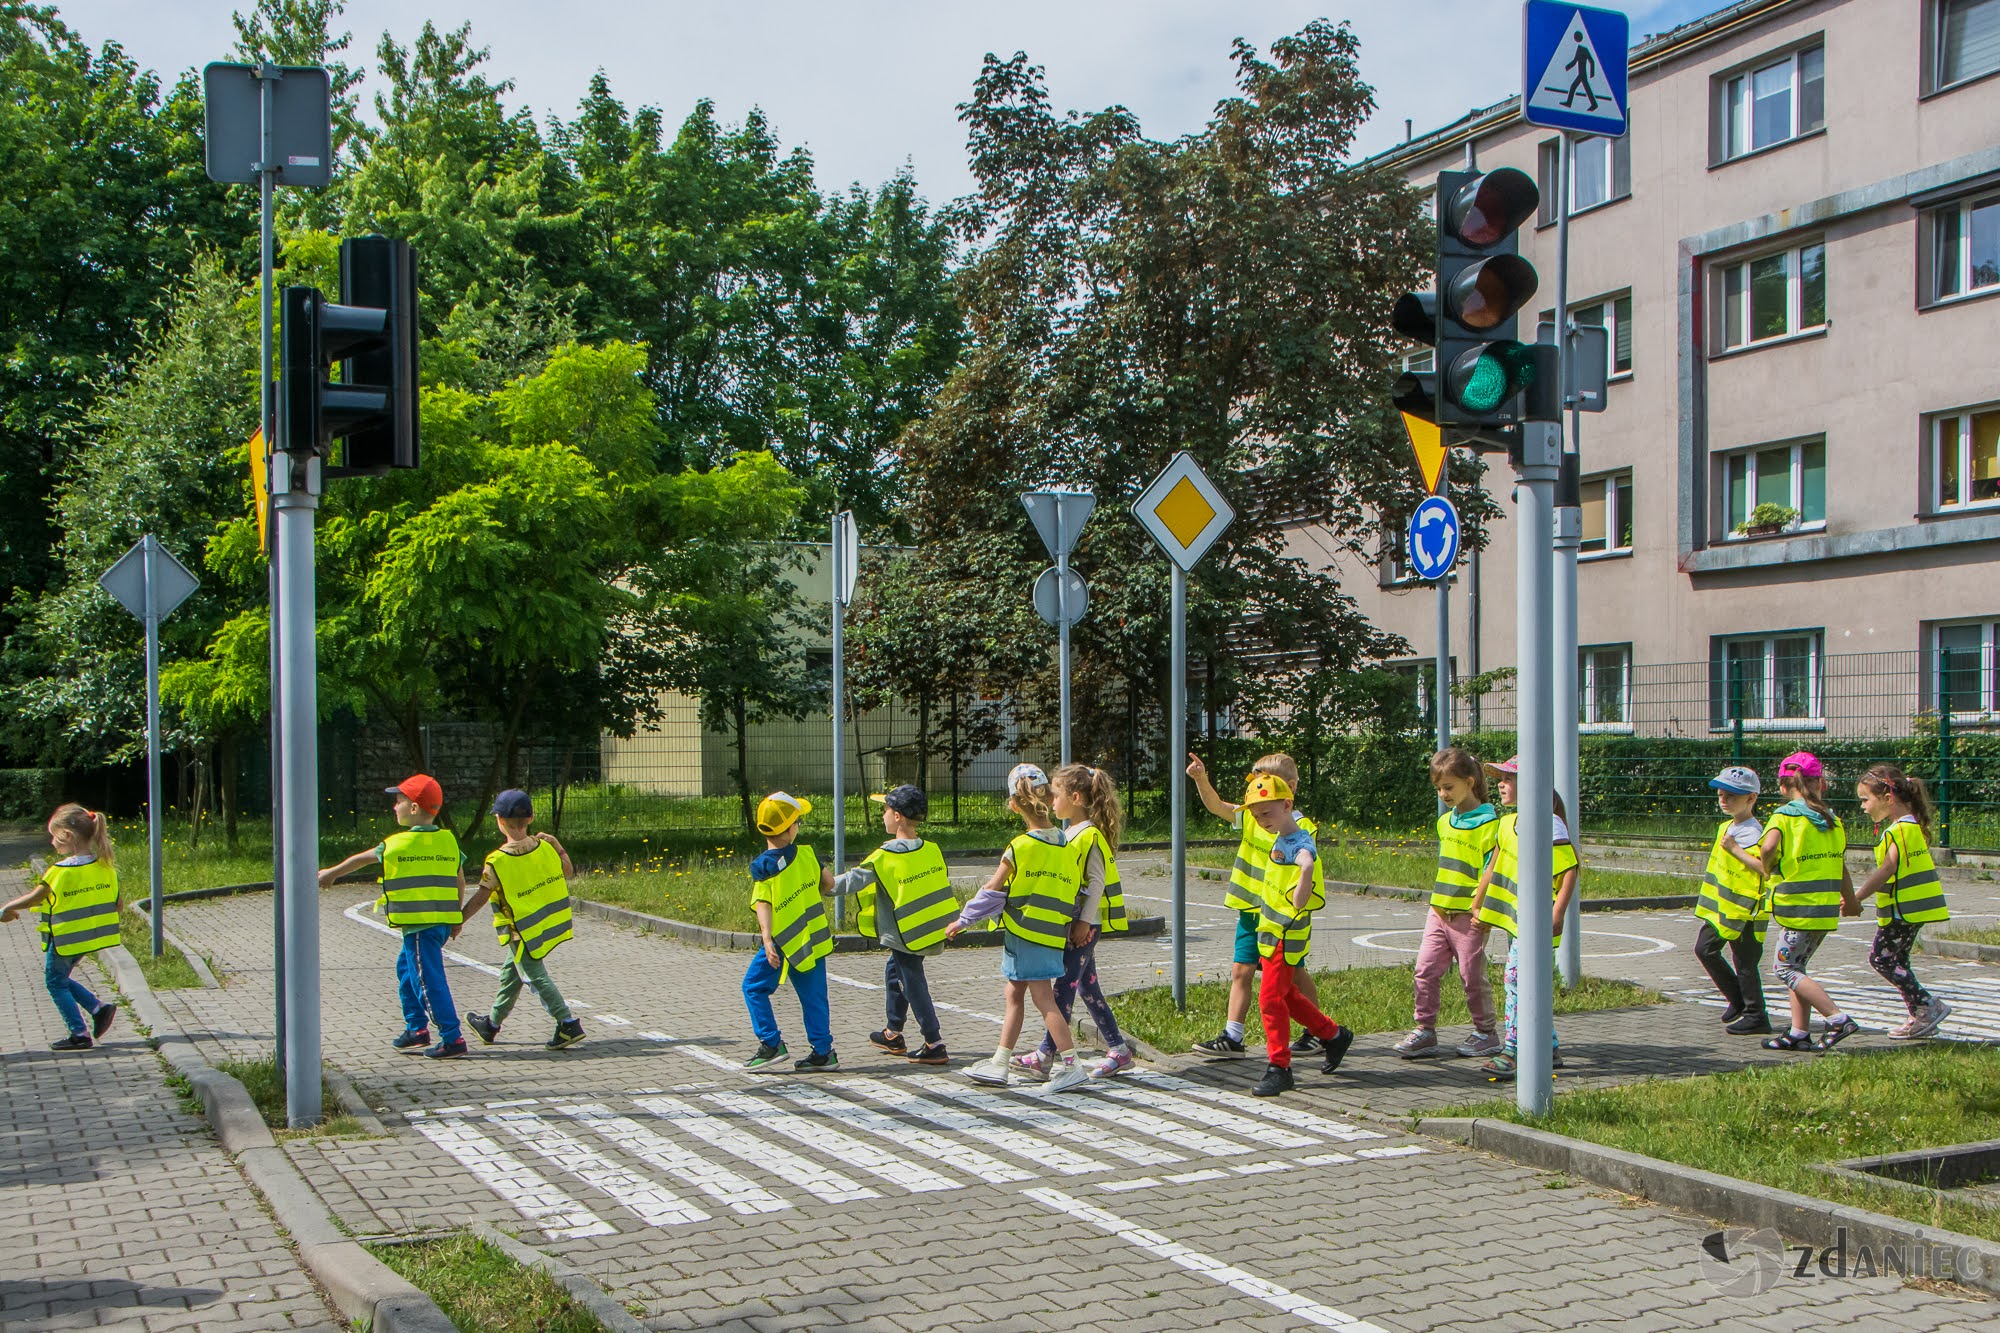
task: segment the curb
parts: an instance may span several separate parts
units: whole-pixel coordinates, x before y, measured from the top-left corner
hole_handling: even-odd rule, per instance
[[[203,989],[221,989],[220,984],[202,957],[189,945],[163,924],[162,929],[162,939],[181,953],[197,976]],[[149,930],[151,922],[149,903],[134,899],[126,904],[126,908],[136,914],[146,922]]]
[[[572,908],[576,913],[649,933],[674,936],[700,946],[727,950],[746,951],[763,947],[760,934],[724,930],[669,919],[631,909],[572,896]],[[996,930],[969,933],[945,944],[950,949],[998,947],[1003,941],[1004,932]],[[1166,920],[1162,917],[1138,917],[1131,920],[1129,931],[1120,933],[1125,939],[1151,938],[1165,934]],[[834,953],[839,954],[886,951],[878,941],[854,935],[837,935],[834,940]],[[1100,941],[1115,939],[1120,936],[1100,936]]]
[[[2000,963],[2000,945],[1991,945],[1950,939],[1930,940],[1920,939],[1916,945],[1919,951],[1939,957],[1988,963]]]
[[[456,1333],[456,1328],[432,1300],[339,1231],[332,1215],[275,1140],[242,1083],[210,1066],[191,1040],[160,1005],[134,959],[121,945],[106,950],[116,981],[138,1021],[150,1028],[157,1052],[193,1086],[225,1152],[233,1156],[296,1244],[301,1260],[346,1318],[365,1321],[378,1333]]]
[[[610,1333],[647,1333],[646,1326],[612,1298],[591,1278],[556,1258],[517,1240],[484,1221],[473,1223],[469,1230],[475,1237],[499,1250],[522,1267],[541,1270],[552,1277]]]
[[[2000,1295],[2000,1243],[1994,1242],[1578,1140],[1506,1121],[1478,1118],[1418,1118],[1418,1132],[1453,1141],[1545,1171],[1560,1172],[1657,1203],[1752,1229],[1768,1228],[1820,1248],[1840,1244],[1909,1247],[1913,1252],[1956,1252],[1954,1274],[1947,1279],[1991,1295]]]
[[[1628,898],[1584,899],[1579,908],[1584,912],[1605,912],[1627,910],[1667,910],[1693,907],[1697,900],[1696,894]],[[1429,890],[1327,879],[1324,883],[1325,889],[1359,896],[1392,898],[1415,902],[1428,902]],[[1211,881],[1228,882],[1229,873],[1216,868],[1188,867],[1192,874]],[[2000,961],[2000,949],[1995,949],[1996,961]]]

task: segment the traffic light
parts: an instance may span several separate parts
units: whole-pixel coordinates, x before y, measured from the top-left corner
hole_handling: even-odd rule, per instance
[[[335,439],[345,440],[342,466],[328,468],[328,475],[380,475],[392,469],[418,466],[418,314],[415,257],[407,241],[362,236],[342,243],[342,303],[329,302],[315,287],[287,287],[283,294],[277,413],[279,449],[325,455]],[[344,363],[339,380],[330,378],[334,363]]]

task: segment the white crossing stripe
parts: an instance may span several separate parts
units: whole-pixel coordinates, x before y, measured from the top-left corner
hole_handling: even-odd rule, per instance
[[[822,1201],[834,1203],[881,1197],[879,1192],[774,1144],[768,1143],[678,1098],[660,1096],[635,1099],[639,1107],[726,1152],[808,1191]]]
[[[914,1193],[960,1189],[962,1183],[916,1163],[866,1144],[831,1127],[778,1108],[759,1098],[733,1093],[707,1093],[703,1099],[746,1118],[758,1125]]]
[[[614,1026],[632,1026],[632,1020],[610,1013],[599,1013],[594,1021]]]
[[[940,1134],[895,1120],[817,1088],[798,1086],[781,1086],[772,1090],[805,1109],[908,1148],[958,1170],[995,1184],[1011,1183],[1034,1178],[1036,1174],[1003,1161]]]
[[[1430,1150],[1420,1145],[1407,1144],[1395,1146],[1370,1148],[1357,1150],[1356,1157],[1373,1159],[1401,1157],[1428,1153]]]
[[[1180,1184],[1204,1182],[1210,1180],[1227,1178],[1227,1172],[1214,1169],[1203,1169],[1165,1177],[1166,1182]]]
[[[676,1043],[674,1047],[677,1053],[688,1055],[712,1066],[734,1073],[744,1073],[740,1066],[698,1044],[679,1042],[669,1034],[654,1030],[644,1030],[636,1034],[645,1039],[662,1043]]]
[[[1103,1163],[1039,1136],[925,1099],[892,1084],[865,1078],[837,1080],[834,1086],[859,1093],[893,1109],[978,1140],[1020,1158],[1067,1175],[1086,1174],[1110,1169]],[[1169,1161],[1183,1160],[1175,1156],[1166,1155]]]
[[[1352,1333],[1386,1333],[1380,1327],[1356,1319],[1336,1309],[1321,1305],[1242,1269],[1176,1243],[1169,1238],[1087,1204],[1054,1188],[1030,1188],[1021,1193],[1049,1208],[1068,1215],[1158,1257],[1202,1275],[1272,1307],[1317,1326],[1344,1329]]]
[[[1108,1192],[1123,1192],[1154,1187],[1163,1183],[1157,1178],[1149,1176],[1126,1180],[1100,1182],[1096,1188]]]
[[[933,1075],[921,1075],[909,1080],[926,1091],[969,1106],[975,1110],[1019,1121],[1045,1133],[1083,1144],[1087,1147],[1144,1166],[1168,1165],[1186,1160],[1182,1156],[1075,1121],[1040,1106],[1030,1106],[961,1086],[945,1078]]]
[[[1331,1152],[1322,1154],[1312,1155],[1299,1159],[1300,1164],[1312,1166],[1349,1163],[1357,1159],[1346,1154],[1337,1152]]]
[[[620,1165],[531,1112],[505,1111],[487,1116],[488,1122],[499,1126],[546,1159],[604,1193],[653,1227],[707,1221],[710,1215],[652,1181]]]
[[[559,1113],[574,1119],[627,1153],[663,1170],[740,1214],[750,1215],[785,1210],[792,1204],[722,1165],[714,1164],[626,1116],[615,1115],[606,1105],[592,1103],[557,1107]]]
[[[1139,1086],[1109,1086],[1110,1080],[1098,1090],[1105,1096],[1136,1103],[1279,1148],[1294,1148],[1316,1146],[1320,1140],[1282,1128],[1273,1126],[1197,1100],[1184,1100],[1167,1093]]]
[[[615,1233],[615,1228],[567,1195],[533,1169],[471,1127],[459,1121],[426,1117],[412,1121],[417,1130],[463,1165],[474,1176],[552,1238],[570,1239]]]
[[[399,942],[402,938],[401,927],[392,927],[383,920],[369,914],[366,910],[366,904],[357,904],[346,909],[342,915],[358,924],[395,937]],[[496,978],[500,976],[501,970],[498,966],[486,963],[454,950],[445,949],[440,952],[446,960],[480,971]],[[572,999],[571,1008],[581,1007]]]
[[[1080,1114],[1111,1123],[1134,1132],[1147,1134],[1204,1156],[1221,1157],[1246,1155],[1256,1151],[1253,1147],[1195,1129],[1189,1128],[1147,1112],[1116,1105],[1105,1105],[1089,1095],[1064,1101],[1064,1107]]]
[[[1270,1100],[1266,1101],[1168,1074],[1140,1070],[1127,1076],[1133,1081],[1177,1092],[1258,1118],[1276,1122],[1340,1141],[1351,1141],[1384,1138],[1384,1134],[1329,1119]]]

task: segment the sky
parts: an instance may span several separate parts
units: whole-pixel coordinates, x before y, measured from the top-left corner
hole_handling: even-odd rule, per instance
[[[383,30],[407,46],[427,18],[443,29],[471,20],[473,40],[491,49],[487,77],[514,81],[508,105],[570,117],[600,68],[625,106],[657,105],[672,127],[704,96],[732,123],[761,106],[783,145],[808,147],[822,188],[881,184],[908,163],[924,196],[940,202],[971,192],[957,105],[967,99],[984,54],[1024,51],[1047,70],[1051,101],[1058,110],[1125,105],[1151,138],[1171,138],[1201,129],[1219,100],[1232,94],[1231,42],[1240,35],[1261,49],[1319,17],[1350,20],[1360,38],[1362,73],[1377,90],[1377,111],[1356,146],[1365,155],[1402,141],[1406,118],[1420,135],[1520,90],[1521,8],[1514,0],[1352,0],[1342,12],[1287,0],[1016,0],[975,4],[954,0],[703,0],[566,0],[348,0],[343,24],[354,36],[348,63],[369,65]],[[229,56],[234,37],[227,0],[73,0],[58,7],[64,20],[94,45],[111,39],[168,83],[182,71]],[[1729,0],[1597,0],[1629,13],[1634,41],[1724,6]],[[1429,66],[1437,43],[1449,39],[1467,53],[1463,77],[1441,80]]]

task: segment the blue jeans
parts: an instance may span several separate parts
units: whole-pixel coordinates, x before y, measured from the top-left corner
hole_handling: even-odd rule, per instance
[[[413,1032],[427,1030],[426,1007],[435,1020],[440,1041],[448,1043],[463,1039],[460,1021],[449,987],[443,960],[443,949],[450,936],[450,926],[440,924],[404,932],[402,949],[397,962],[399,993],[407,1030]]]
[[[45,985],[71,1035],[88,1035],[90,1027],[84,1015],[93,1015],[101,1006],[94,994],[71,975],[74,967],[86,954],[61,955],[52,947],[45,949]]]
[[[770,1001],[780,982],[781,969],[770,964],[760,948],[754,952],[742,983],[742,991],[755,1035],[765,1045],[776,1047],[782,1044],[781,1032]],[[790,969],[787,974],[800,1002],[805,1028],[813,1053],[825,1053],[833,1048],[827,993],[825,962],[824,958],[807,970]]]

